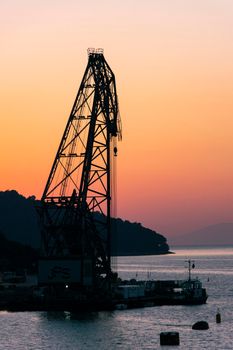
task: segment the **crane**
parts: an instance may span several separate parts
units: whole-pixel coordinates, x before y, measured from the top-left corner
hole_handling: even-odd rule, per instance
[[[81,288],[99,288],[109,282],[112,274],[111,263],[111,203],[113,192],[111,184],[113,179],[112,168],[113,159],[117,152],[117,141],[122,139],[121,125],[116,88],[115,76],[104,57],[103,49],[88,49],[88,62],[53,163],[41,200],[41,204],[38,209],[41,231],[41,258],[39,264],[39,284],[50,284],[65,285],[72,284]]]

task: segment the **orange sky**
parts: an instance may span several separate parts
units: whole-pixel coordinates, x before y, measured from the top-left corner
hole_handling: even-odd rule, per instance
[[[15,189],[26,196],[34,194],[40,198],[65,125],[87,63],[86,48],[91,47],[104,47],[105,57],[116,75],[123,129],[123,141],[119,146],[118,167],[118,216],[138,222],[169,235],[188,232],[206,225],[233,220],[233,164],[232,160],[233,142],[233,2],[229,0],[121,0],[117,1],[39,0],[10,0],[0,4],[0,34],[1,56],[0,74],[1,78],[0,94],[1,127],[0,148],[1,173],[0,190]]]

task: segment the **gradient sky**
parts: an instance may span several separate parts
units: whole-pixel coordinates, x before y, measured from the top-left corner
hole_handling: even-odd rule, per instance
[[[15,189],[26,196],[34,194],[40,198],[73,102],[87,63],[87,47],[104,47],[105,57],[116,76],[123,128],[123,140],[119,147],[118,166],[118,217],[138,222],[169,236],[185,233],[215,223],[233,221],[233,49],[233,0],[90,0],[86,1],[72,0],[7,0],[0,3],[0,37],[1,59],[0,109],[1,113],[0,161],[1,165],[0,190]]]

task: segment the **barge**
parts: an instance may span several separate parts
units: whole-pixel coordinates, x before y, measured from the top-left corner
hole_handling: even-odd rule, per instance
[[[170,305],[194,305],[205,304],[207,300],[208,296],[205,288],[202,287],[202,282],[198,279],[189,279],[187,280],[182,280],[142,281],[135,284],[119,285],[116,290],[117,297],[115,300],[115,305],[126,305],[127,308],[143,306]]]

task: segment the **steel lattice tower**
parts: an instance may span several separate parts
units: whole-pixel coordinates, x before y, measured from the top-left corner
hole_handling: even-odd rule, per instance
[[[101,280],[106,280],[111,274],[111,199],[112,195],[111,180],[111,161],[113,154],[117,152],[115,141],[121,137],[121,130],[115,79],[114,74],[105,60],[102,49],[88,49],[88,63],[72,109],[44,190],[39,211],[41,226],[42,248],[42,257],[49,259],[72,259],[80,262],[80,284],[85,286],[86,274],[88,274],[89,284],[96,285]]]

